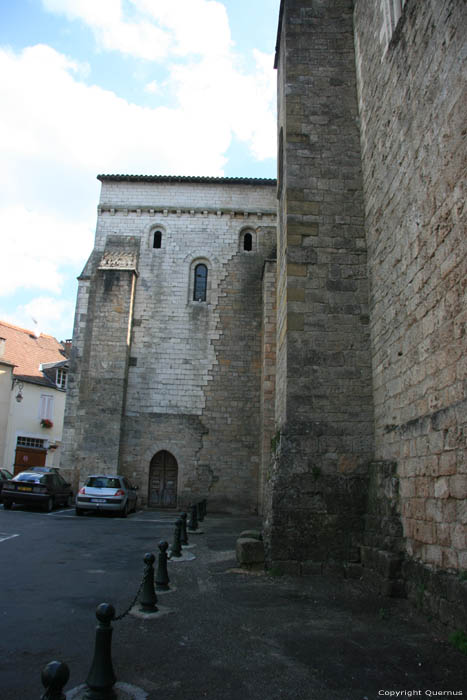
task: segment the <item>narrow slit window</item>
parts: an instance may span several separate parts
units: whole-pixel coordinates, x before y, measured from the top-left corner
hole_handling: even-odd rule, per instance
[[[194,273],[194,288],[193,301],[206,301],[207,283],[207,275],[208,271],[206,265],[202,264],[198,264],[195,268]]]
[[[155,249],[159,249],[161,248],[162,238],[162,232],[158,230],[154,232],[153,241],[153,248]]]
[[[252,251],[252,245],[253,241],[251,233],[246,233],[244,236],[243,243],[243,247],[244,251],[248,251],[248,252]]]

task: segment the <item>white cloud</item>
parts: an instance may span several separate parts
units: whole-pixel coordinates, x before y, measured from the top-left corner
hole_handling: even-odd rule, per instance
[[[131,0],[134,6],[140,11],[164,27],[170,37],[170,51],[177,55],[184,56],[195,54],[206,56],[219,56],[226,55],[233,45],[226,8],[222,3],[214,0],[179,0],[168,2],[154,2],[154,0]]]
[[[53,168],[65,168],[70,177],[78,174],[93,181],[98,172],[167,173],[221,175],[224,162],[223,154],[229,143],[229,124],[213,130],[208,118],[198,119],[199,105],[194,116],[182,107],[174,108],[160,107],[151,109],[129,103],[112,92],[96,86],[89,86],[75,79],[75,64],[48,46],[38,45],[24,50],[19,56],[0,49],[0,101],[3,107],[0,113],[0,145],[3,155],[3,176],[9,174],[9,202],[14,194],[23,199],[31,164],[40,163],[46,175]]]
[[[146,93],[152,94],[156,94],[160,92],[160,86],[157,82],[157,81],[154,80],[146,84],[144,89]]]
[[[225,127],[240,140],[248,142],[254,156],[259,160],[269,157],[275,157],[276,147],[275,88],[274,76],[270,68],[271,56],[256,51],[255,56],[257,71],[251,75],[246,75],[238,71],[230,57],[213,60],[209,57],[200,62],[174,66],[171,76],[172,82],[179,103],[186,113],[190,114],[195,121],[209,121],[212,129],[219,125]]]
[[[46,290],[57,294],[61,292],[64,282],[64,273],[60,270],[65,267],[79,267],[89,254],[91,249],[93,236],[91,231],[84,222],[68,221],[55,214],[46,214],[35,211],[29,211],[18,205],[0,209],[0,229],[2,233],[2,239],[0,263],[0,296],[10,296],[20,289]]]
[[[97,2],[94,0],[43,0],[44,7],[49,11],[64,14],[70,19],[81,19],[91,25],[99,26],[107,24],[115,24],[121,21],[122,12],[121,5],[121,0],[100,0]]]
[[[73,317],[74,307],[74,303],[70,300],[63,300],[45,296],[36,297],[26,304],[18,306],[13,313],[9,312],[2,313],[0,308],[0,316],[2,320],[17,326],[27,329],[52,335],[59,340],[66,340],[70,335],[70,321]]]
[[[158,61],[172,55],[186,56],[193,53],[203,55],[220,55],[227,52],[232,44],[228,19],[225,5],[214,0],[129,0],[137,17],[136,21],[124,17],[121,0],[43,0],[44,7],[49,11],[64,15],[71,20],[80,20],[90,27],[100,48],[104,50],[116,50],[122,53],[147,60]]]
[[[123,53],[148,60],[159,60],[167,56],[169,50],[170,36],[152,23],[143,19],[138,22],[124,21],[122,14],[122,5],[120,0],[43,0],[44,7],[49,11],[61,14],[72,20],[81,20],[91,28],[100,47],[106,50],[117,50]]]
[[[101,48],[155,61],[162,59],[171,60],[171,64],[167,63],[168,77],[166,84],[174,87],[184,119],[185,130],[198,141],[205,138],[204,146],[209,160],[209,146],[228,148],[229,138],[224,135],[226,131],[249,143],[253,156],[259,160],[275,156],[276,127],[275,108],[275,75],[272,55],[254,51],[255,70],[249,74],[239,69],[238,58],[234,53],[227,12],[224,4],[215,0],[129,0],[137,16],[137,22],[124,17],[121,0],[106,0],[107,13],[95,9],[92,0],[42,0],[49,10],[65,13],[70,17],[81,19],[92,29]],[[177,114],[158,115],[152,111],[150,118],[157,130],[157,115],[165,127],[165,115],[178,124]],[[157,84],[151,81],[143,88],[145,92],[155,92]],[[180,135],[174,135],[172,141],[172,148]],[[151,32],[156,32],[161,35],[156,39]],[[188,158],[191,151],[183,149]]]
[[[112,92],[96,86],[89,86],[75,78],[78,65],[48,46],[39,45],[25,49],[19,56],[0,49],[0,145],[4,160],[4,174],[9,165],[18,189],[23,190],[28,169],[25,165],[17,173],[18,159],[27,158],[29,162],[64,165],[70,173],[77,170],[90,179],[100,172],[164,173],[222,175],[225,152],[229,146],[232,132],[239,138],[250,142],[253,153],[260,159],[275,155],[275,129],[273,79],[265,71],[266,57],[258,52],[256,56],[258,69],[254,76],[238,73],[229,57],[215,60],[210,57],[189,64],[173,66],[169,80],[179,103],[174,108],[158,107],[151,109],[129,103]]]
[[[71,59],[47,45],[29,46],[19,53],[0,48],[0,148],[3,156],[0,172],[0,229],[2,233],[2,253],[0,257],[0,295],[12,299],[14,293],[25,289],[32,293],[61,294],[71,269],[79,271],[91,249],[98,192],[96,173],[168,174],[223,176],[227,151],[234,136],[248,144],[255,159],[275,157],[276,145],[275,94],[275,74],[272,68],[272,56],[255,51],[255,68],[245,71],[234,52],[225,5],[214,0],[127,0],[124,6],[121,0],[42,0],[46,9],[86,23],[93,31],[100,48],[144,59],[140,92],[170,98],[170,106],[145,107],[129,102],[111,91],[89,83],[89,66]],[[64,302],[49,304],[54,313],[67,314],[70,307]],[[22,301],[15,322],[29,311]],[[158,62],[157,81],[151,71],[154,62]],[[165,58],[164,76],[159,63]],[[0,317],[13,314],[9,308]]]

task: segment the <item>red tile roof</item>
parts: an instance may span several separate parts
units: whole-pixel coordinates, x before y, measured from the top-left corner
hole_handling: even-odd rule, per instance
[[[20,377],[26,381],[37,383],[50,384],[39,369],[40,363],[60,362],[66,359],[63,346],[53,336],[41,334],[37,338],[32,331],[28,330],[0,321],[0,337],[6,340],[4,353],[1,359],[16,365],[13,371],[15,377]]]

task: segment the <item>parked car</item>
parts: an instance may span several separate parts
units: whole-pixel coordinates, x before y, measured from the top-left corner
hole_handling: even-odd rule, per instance
[[[0,503],[2,499],[2,498],[1,494],[4,482],[13,478],[13,474],[7,470],[5,469],[0,469]]]
[[[30,467],[26,470],[28,471],[32,471],[37,472],[46,473],[50,472],[59,473],[59,469],[55,467],[43,466],[33,466],[35,467]]]
[[[2,498],[4,509],[9,510],[13,504],[34,505],[41,506],[46,512],[50,512],[57,505],[71,506],[73,502],[73,494],[71,485],[67,482],[56,472],[23,471],[4,483],[2,491]]]
[[[91,475],[87,479],[84,485],[79,491],[76,497],[76,515],[81,516],[86,511],[105,511],[118,513],[121,517],[125,517],[130,511],[136,511],[137,503],[137,487],[132,486],[126,478],[120,475]]]

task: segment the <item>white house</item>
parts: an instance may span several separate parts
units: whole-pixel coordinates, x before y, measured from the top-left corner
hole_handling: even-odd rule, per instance
[[[37,335],[31,331],[0,321],[0,465],[16,474],[31,466],[59,466],[67,379],[68,363],[65,344],[61,344],[51,336],[43,334]]]

